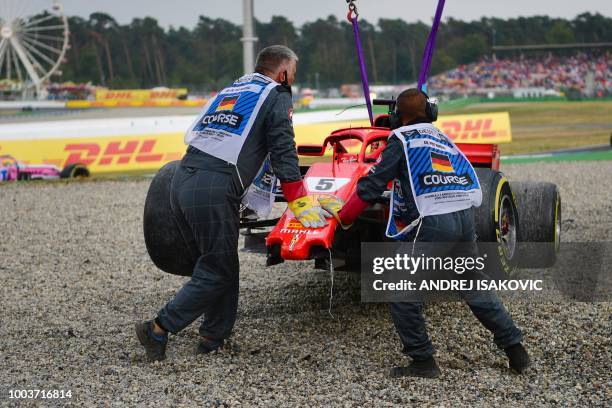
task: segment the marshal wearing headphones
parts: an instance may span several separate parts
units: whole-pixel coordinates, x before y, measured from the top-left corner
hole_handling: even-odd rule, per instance
[[[394,181],[390,207],[390,214],[386,233],[390,238],[403,241],[436,242],[461,242],[471,249],[469,256],[477,256],[475,241],[475,225],[472,207],[481,205],[481,192],[479,182],[472,166],[452,140],[431,124],[437,119],[438,108],[434,101],[424,92],[413,88],[403,91],[395,101],[378,101],[389,105],[392,109],[389,120],[392,132],[377,164],[372,167],[368,175],[359,179],[356,190],[345,204],[335,197],[320,199],[321,206],[335,216],[344,228],[348,228],[365,208],[376,201],[387,188],[389,182]],[[474,291],[462,291],[461,294],[479,321],[493,333],[496,345],[505,351],[511,368],[521,373],[530,363],[528,354],[521,344],[523,336],[494,292],[478,293]],[[422,302],[408,302],[391,303],[390,307],[393,321],[403,344],[403,352],[414,359],[402,374],[420,377],[435,377],[441,374],[433,356],[434,348],[428,336],[422,312]]]

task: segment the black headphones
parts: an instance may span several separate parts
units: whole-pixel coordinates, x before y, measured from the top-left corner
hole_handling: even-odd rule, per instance
[[[437,100],[435,99],[430,98],[425,92],[421,90],[421,91],[425,96],[427,100],[426,103],[426,111],[427,119],[431,121],[431,122],[435,122],[437,120],[438,116],[438,107]]]
[[[438,115],[438,106],[436,101],[433,99],[431,99],[423,90],[419,91],[426,97],[426,105],[425,109],[426,119],[431,122],[436,122]],[[393,107],[389,114],[389,118],[390,128],[393,130],[398,128],[402,126],[401,118],[400,113],[397,107],[397,101]]]

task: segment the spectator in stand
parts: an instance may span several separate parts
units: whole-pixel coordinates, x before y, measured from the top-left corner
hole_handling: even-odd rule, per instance
[[[433,89],[449,92],[467,93],[471,91],[493,89],[504,90],[536,87],[559,91],[567,89],[575,89],[584,94],[587,84],[585,78],[592,72],[594,80],[595,96],[603,96],[612,95],[612,53],[608,52],[601,54],[578,53],[572,56],[555,56],[551,54],[546,56],[532,57],[522,57],[518,59],[505,58],[493,60],[488,58],[483,59],[478,62],[462,66],[433,77],[430,84]]]

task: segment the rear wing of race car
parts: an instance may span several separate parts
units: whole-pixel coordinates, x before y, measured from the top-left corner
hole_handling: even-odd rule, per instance
[[[499,170],[500,164],[500,153],[499,146],[495,144],[481,144],[457,143],[457,147],[464,153],[472,165],[477,168],[489,168],[495,170]]]

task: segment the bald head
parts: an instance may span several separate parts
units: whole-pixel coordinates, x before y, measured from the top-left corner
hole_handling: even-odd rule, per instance
[[[397,99],[397,108],[402,125],[405,125],[416,120],[420,120],[429,121],[428,116],[426,111],[427,97],[424,93],[415,88],[410,88],[401,92]]]

